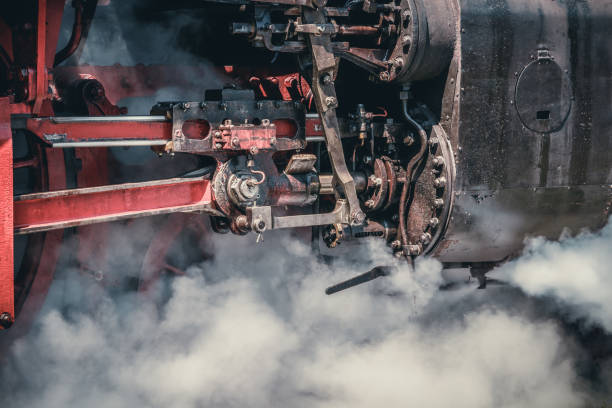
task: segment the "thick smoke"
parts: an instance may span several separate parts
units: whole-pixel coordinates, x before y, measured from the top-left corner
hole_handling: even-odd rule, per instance
[[[382,245],[373,244],[349,259],[340,259],[330,265],[313,259],[310,246],[280,234],[267,234],[264,245],[254,245],[248,237],[215,237],[215,260],[195,264],[187,270],[187,276],[173,281],[167,303],[160,298],[147,300],[128,294],[112,296],[99,288],[94,280],[69,272],[55,285],[46,308],[34,330],[14,346],[2,370],[3,406],[54,407],[79,406],[101,407],[156,406],[190,407],[285,406],[299,407],[448,406],[482,407],[579,406],[584,402],[569,347],[555,323],[514,312],[502,302],[495,306],[489,295],[470,286],[442,293],[438,288],[442,281],[440,266],[434,259],[419,262],[414,272],[401,264],[392,276],[331,296],[323,295],[326,285],[364,271],[370,266],[396,262]]]

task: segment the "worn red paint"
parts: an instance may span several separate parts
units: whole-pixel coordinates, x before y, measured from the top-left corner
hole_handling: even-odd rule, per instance
[[[82,189],[64,190],[53,193],[32,194],[21,196],[19,200],[14,202],[15,217],[14,222],[15,231],[22,232],[28,232],[87,224],[97,222],[111,221],[119,217],[136,216],[140,213],[148,211],[162,211],[197,205],[208,205],[211,201],[210,181],[199,178],[193,179],[175,179],[158,182],[138,183]]]
[[[13,256],[13,208],[12,204],[13,198],[13,158],[12,135],[10,124],[10,111],[8,98],[0,98],[0,314],[5,313],[9,313],[12,319],[15,315],[14,308],[14,278],[13,265],[14,261]]]
[[[55,123],[52,118],[31,118],[27,120],[27,129],[31,131],[47,143],[54,142],[114,141],[121,140],[171,140],[172,122],[168,121],[157,121],[153,122],[149,121],[140,122],[136,121],[113,121],[93,123],[89,122]]]

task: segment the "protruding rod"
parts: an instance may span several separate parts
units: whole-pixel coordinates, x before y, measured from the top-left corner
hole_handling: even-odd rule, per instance
[[[389,275],[391,272],[391,267],[385,266],[378,266],[365,273],[359,275],[355,277],[350,279],[327,288],[325,292],[328,295],[330,295],[338,292],[358,285],[364,283],[368,282],[380,277]]]

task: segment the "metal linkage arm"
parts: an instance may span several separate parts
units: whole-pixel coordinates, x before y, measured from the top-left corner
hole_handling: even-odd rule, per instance
[[[261,233],[268,229],[279,229],[318,226],[341,223],[344,224],[349,224],[348,207],[347,200],[339,199],[336,203],[334,210],[328,213],[318,214],[312,214],[289,216],[276,216],[272,214],[272,207],[268,206],[257,206],[247,208],[247,216],[252,232]]]
[[[320,115],[328,151],[335,179],[341,186],[348,204],[349,224],[354,225],[361,225],[365,219],[365,214],[361,209],[354,181],[347,167],[344,154],[336,111],[338,105],[333,78],[337,67],[337,61],[332,51],[330,35],[324,33],[309,35],[313,61],[313,73],[312,88],[317,109]],[[324,24],[327,20],[321,11],[303,8],[305,23]]]
[[[223,215],[212,206],[212,196],[209,179],[200,178],[179,178],[137,183],[133,183],[28,194],[14,197],[14,233],[24,234],[96,223],[176,212],[201,212],[217,215]]]

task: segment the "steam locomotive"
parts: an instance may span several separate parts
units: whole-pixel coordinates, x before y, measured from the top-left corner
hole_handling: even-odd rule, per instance
[[[564,230],[600,229],[608,219],[612,196],[612,0],[183,0],[179,1],[55,0],[25,0],[0,7],[0,212],[0,328],[30,321],[44,300],[67,238],[76,239],[69,254],[80,269],[103,281],[104,261],[100,255],[109,243],[110,226],[149,215],[153,221],[139,266],[136,288],[145,291],[161,272],[178,272],[166,257],[174,241],[187,229],[196,234],[228,233],[259,236],[275,229],[299,229],[318,251],[333,254],[339,247],[382,239],[398,258],[436,257],[447,267],[469,267],[476,276],[518,253],[529,234],[557,239]],[[91,35],[104,29],[120,33],[124,44],[101,43]],[[173,88],[172,99],[158,99],[141,112],[135,106],[161,96]],[[131,58],[120,61],[112,53],[125,46]],[[379,269],[344,286],[384,274]],[[172,33],[172,43],[158,40],[160,31]],[[83,62],[88,51],[96,63]],[[194,89],[207,88],[193,97]]]

